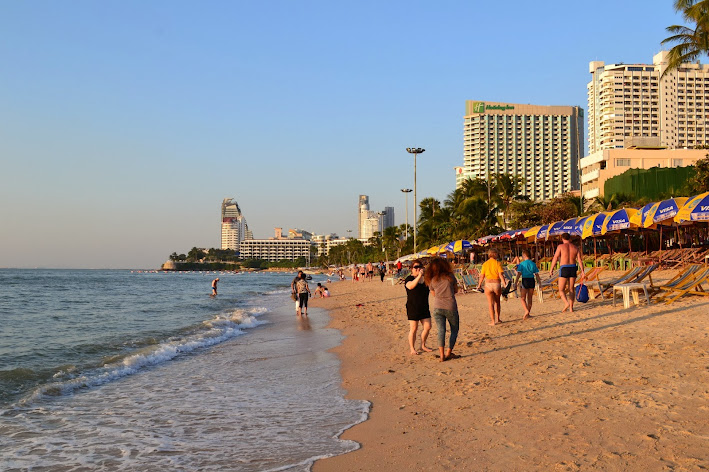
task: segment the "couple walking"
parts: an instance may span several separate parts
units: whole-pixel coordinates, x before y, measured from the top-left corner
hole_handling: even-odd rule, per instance
[[[452,352],[457,339],[459,328],[459,320],[458,309],[455,294],[458,290],[458,286],[450,264],[446,259],[434,258],[425,272],[421,259],[413,261],[411,274],[405,279],[405,284],[407,295],[406,309],[410,327],[408,338],[411,355],[418,355],[415,344],[419,321],[422,325],[421,342],[421,350],[428,352],[433,351],[425,345],[431,328],[431,315],[436,322],[438,333],[438,341],[440,358],[440,362],[460,357]],[[446,324],[450,327],[450,334],[448,348],[445,347]],[[429,302],[429,292],[431,297]]]

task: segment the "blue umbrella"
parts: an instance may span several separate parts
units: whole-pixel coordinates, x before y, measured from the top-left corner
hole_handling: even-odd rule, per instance
[[[688,221],[705,221],[709,220],[709,192],[704,193],[696,196],[687,201],[674,218],[676,222],[681,223]]]

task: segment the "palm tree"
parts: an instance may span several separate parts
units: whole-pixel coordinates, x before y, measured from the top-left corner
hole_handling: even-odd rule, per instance
[[[662,45],[674,44],[668,55],[668,64],[662,75],[663,77],[669,72],[678,68],[681,64],[695,61],[699,56],[709,53],[709,0],[675,0],[675,10],[682,13],[683,18],[688,22],[693,24],[694,28],[681,25],[673,25],[665,28],[672,35],[661,42]]]
[[[508,229],[508,219],[510,206],[512,202],[521,198],[521,191],[524,183],[524,179],[517,175],[511,176],[507,174],[497,174],[495,179],[496,181],[496,193],[503,208],[503,225],[505,229]]]

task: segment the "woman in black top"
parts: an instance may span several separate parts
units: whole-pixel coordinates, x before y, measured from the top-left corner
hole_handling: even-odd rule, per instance
[[[423,329],[421,335],[421,350],[428,352],[432,351],[425,344],[431,328],[431,317],[428,300],[429,294],[429,289],[424,283],[424,274],[423,263],[418,259],[413,261],[411,274],[405,280],[405,286],[407,294],[407,300],[406,304],[407,312],[410,328],[408,339],[411,355],[417,355],[418,351],[414,348],[418,327],[418,323],[421,322]]]

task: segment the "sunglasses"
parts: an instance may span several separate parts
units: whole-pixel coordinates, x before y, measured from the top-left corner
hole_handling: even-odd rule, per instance
[[[416,265],[411,267],[414,269],[418,269],[422,268],[422,266]]]

